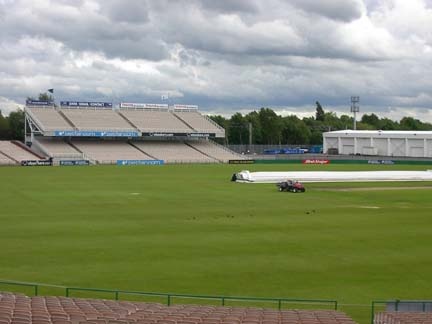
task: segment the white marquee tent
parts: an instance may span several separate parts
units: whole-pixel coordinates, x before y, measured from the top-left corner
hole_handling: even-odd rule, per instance
[[[343,130],[323,133],[323,152],[328,153],[332,151],[336,151],[340,154],[347,155],[372,155],[395,157],[432,157],[432,131],[364,131]]]

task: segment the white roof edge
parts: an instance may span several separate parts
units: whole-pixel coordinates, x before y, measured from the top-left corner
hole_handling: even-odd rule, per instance
[[[348,134],[371,135],[375,134],[386,135],[413,135],[417,134],[428,135],[432,135],[432,131],[421,131],[409,130],[407,131],[395,130],[346,130],[338,130],[340,131],[336,131],[324,132],[323,134]]]

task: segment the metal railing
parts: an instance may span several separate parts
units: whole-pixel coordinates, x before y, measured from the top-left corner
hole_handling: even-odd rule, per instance
[[[38,296],[39,285],[34,283],[15,282],[13,282],[15,281],[0,281],[0,285],[20,286],[23,287],[32,287],[34,292],[34,295],[37,296]]]
[[[395,313],[396,312],[400,311],[400,307],[403,303],[404,305],[409,304],[417,304],[422,306],[422,312],[426,312],[427,305],[431,305],[432,304],[432,300],[373,300],[371,304],[371,324],[374,324],[375,314],[377,305],[386,305],[393,304],[394,308]]]
[[[114,300],[120,300],[121,295],[129,295],[153,297],[161,297],[165,299],[168,306],[173,305],[173,298],[197,299],[202,300],[211,300],[218,301],[220,305],[225,306],[228,301],[249,302],[270,302],[276,304],[278,310],[281,310],[283,305],[289,303],[315,305],[324,305],[335,310],[339,309],[337,300],[323,299],[309,299],[287,298],[244,297],[240,296],[208,295],[181,294],[173,293],[164,293],[150,292],[134,291],[114,289],[83,288],[81,287],[71,287],[52,285],[33,283],[9,281],[0,281],[0,285],[9,285],[27,287],[33,287],[35,296],[37,296],[39,292],[39,287],[43,286],[60,288],[65,290],[65,296],[70,297],[73,292],[83,292],[106,293],[113,294]]]

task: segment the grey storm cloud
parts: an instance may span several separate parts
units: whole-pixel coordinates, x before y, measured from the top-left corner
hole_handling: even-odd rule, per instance
[[[326,17],[333,20],[339,20],[344,22],[348,22],[360,18],[362,14],[362,10],[363,6],[361,1],[355,0],[328,0],[324,1],[306,0],[291,0],[290,3],[299,8],[303,10],[307,13],[312,13],[321,16]]]
[[[349,105],[349,97],[353,94],[359,95],[366,108],[379,112],[429,112],[432,105],[430,90],[432,86],[432,10],[430,0],[269,0],[265,1],[253,0],[40,0],[0,0],[0,104],[23,103],[25,98],[54,87],[57,98],[120,101],[159,101],[161,94],[169,93],[172,101],[197,104],[204,110],[231,113],[248,107],[256,109],[262,106],[277,107],[299,107],[299,113],[306,108],[312,111],[315,100],[335,109]]]

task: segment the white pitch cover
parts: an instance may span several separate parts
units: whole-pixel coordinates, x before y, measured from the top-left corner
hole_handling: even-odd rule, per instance
[[[290,180],[296,180],[302,182],[357,182],[402,181],[432,181],[432,170],[422,171],[314,171],[270,172],[250,172],[245,170],[236,174],[237,182],[256,183],[275,183]]]

